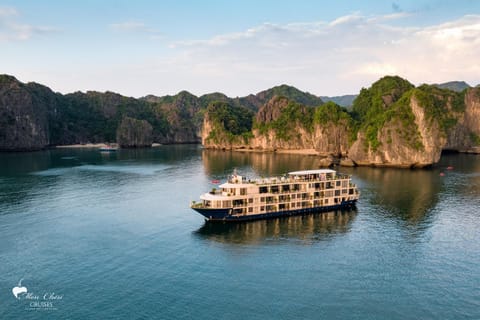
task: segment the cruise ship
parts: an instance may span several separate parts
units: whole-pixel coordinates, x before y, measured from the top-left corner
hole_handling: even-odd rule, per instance
[[[294,171],[280,177],[263,178],[251,180],[235,173],[229,177],[227,182],[220,185],[218,191],[216,188],[200,196],[201,202],[192,201],[191,208],[203,215],[207,221],[239,221],[261,219],[305,214],[338,209],[348,209],[354,207],[360,194],[356,186],[351,180],[351,176],[338,173],[334,170],[328,169]]]

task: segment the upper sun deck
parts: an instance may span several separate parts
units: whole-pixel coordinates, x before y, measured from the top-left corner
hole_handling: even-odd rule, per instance
[[[296,171],[290,172],[284,176],[264,178],[248,179],[245,177],[234,174],[229,177],[227,182],[218,186],[221,188],[232,188],[251,185],[251,184],[260,185],[280,184],[284,183],[301,182],[320,180],[344,179],[349,178],[349,175],[339,174],[334,170],[328,169],[318,169],[316,170],[310,170]]]

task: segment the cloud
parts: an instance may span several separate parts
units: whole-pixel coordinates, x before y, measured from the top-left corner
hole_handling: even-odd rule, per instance
[[[421,27],[400,26],[389,22],[409,16],[404,12],[381,16],[366,16],[356,13],[325,22],[278,24],[265,23],[241,32],[217,35],[209,39],[171,43],[173,58],[158,65],[158,69],[176,71],[176,77],[188,77],[188,82],[201,81],[203,85],[210,84],[210,90],[220,89],[235,94],[243,94],[280,83],[289,83],[318,94],[338,94],[354,92],[387,74],[398,74],[415,83],[429,83],[460,79],[477,83],[480,67],[477,55],[480,50],[480,15],[470,15],[443,24]]]
[[[205,39],[189,39],[170,43],[169,49],[159,45],[159,50],[152,50],[134,57],[124,58],[120,55],[115,61],[93,65],[69,66],[54,73],[49,69],[45,72],[44,83],[48,84],[72,77],[71,81],[63,81],[54,89],[67,92],[83,89],[110,90],[134,96],[173,94],[184,89],[198,95],[219,91],[231,96],[241,96],[256,92],[284,83],[289,84],[318,95],[337,95],[355,93],[387,74],[395,74],[403,77],[415,84],[428,83],[439,83],[454,80],[463,80],[474,85],[480,82],[480,62],[477,55],[480,50],[480,15],[469,15],[438,24],[424,26],[408,25],[417,18],[401,12],[387,15],[368,16],[356,13],[326,21],[302,22],[282,24],[264,23],[236,32],[219,34]],[[139,21],[129,21],[108,26],[112,32],[140,34],[149,37],[149,27]],[[34,78],[24,74],[25,79]],[[37,76],[35,81],[42,82]]]
[[[35,36],[40,35],[46,34],[59,31],[58,29],[53,27],[45,26],[35,26],[23,23],[18,21],[19,15],[16,9],[11,7],[0,7],[0,42],[22,41],[27,40]]]
[[[142,22],[136,21],[130,20],[132,21],[127,21],[119,23],[114,23],[109,25],[109,29],[116,32],[125,33],[136,33],[145,34],[149,36],[150,38],[154,39],[163,38],[163,33],[157,30],[150,28]]]
[[[0,18],[3,17],[16,16],[18,14],[15,8],[9,7],[0,7]]]

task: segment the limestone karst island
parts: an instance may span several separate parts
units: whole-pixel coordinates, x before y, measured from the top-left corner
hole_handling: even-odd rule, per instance
[[[183,91],[173,96],[147,96],[137,99],[110,92],[78,92],[67,94],[55,93],[47,87],[36,83],[23,83],[9,75],[0,75],[0,150],[5,151],[27,151],[44,149],[51,146],[92,143],[115,142],[124,148],[148,147],[155,143],[201,143],[206,148],[248,151],[306,153],[319,156],[319,163],[326,165],[337,162],[343,165],[382,166],[417,168],[433,165],[439,161],[442,151],[480,153],[480,88],[457,82],[441,85],[421,85],[416,87],[407,80],[394,76],[385,76],[339,105],[327,97],[321,98],[286,85],[279,86],[243,97],[232,98],[220,93],[207,94],[199,97]]]

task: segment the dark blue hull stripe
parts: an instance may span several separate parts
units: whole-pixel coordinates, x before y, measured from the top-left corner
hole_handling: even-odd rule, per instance
[[[341,209],[347,209],[354,208],[356,203],[356,199],[351,201],[346,201],[336,205],[309,208],[305,208],[294,210],[288,210],[252,215],[245,215],[235,216],[231,215],[232,209],[216,209],[194,208],[193,209],[204,216],[207,220],[212,221],[229,221],[227,222],[244,221],[274,218],[308,214]]]

